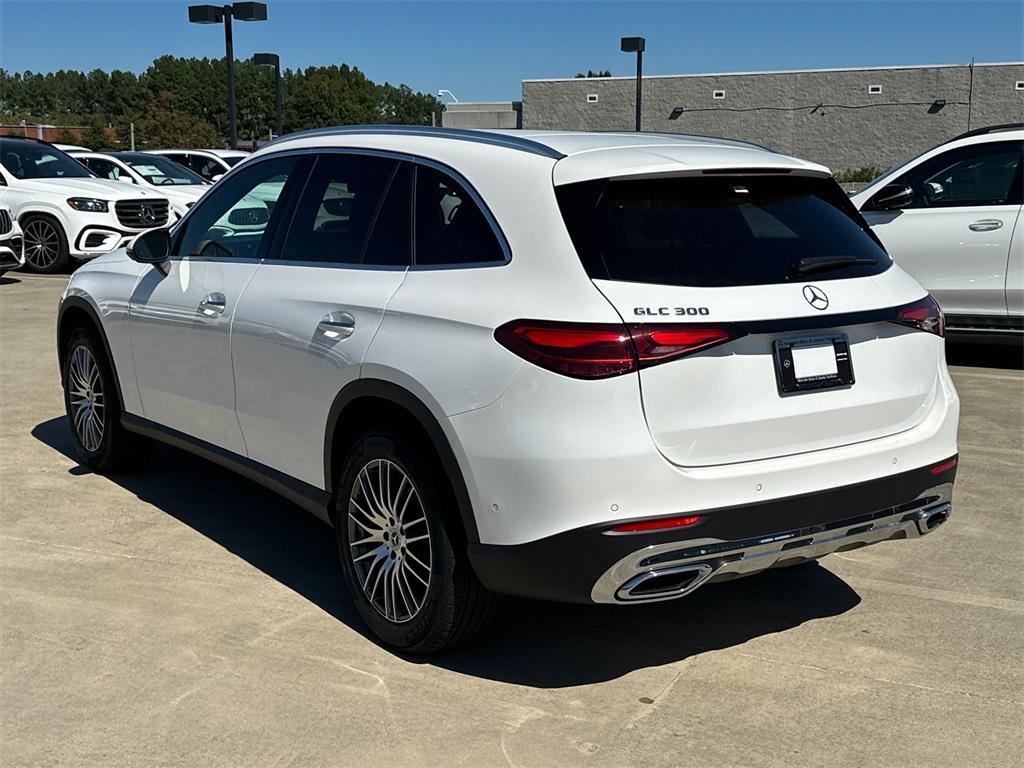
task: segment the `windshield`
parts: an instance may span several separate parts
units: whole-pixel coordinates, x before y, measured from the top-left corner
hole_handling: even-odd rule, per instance
[[[0,161],[8,172],[19,179],[64,178],[86,178],[94,176],[83,165],[63,152],[49,145],[32,141],[12,140],[0,140]]]
[[[244,154],[243,156],[233,156],[221,157],[220,159],[232,167],[236,165],[245,158]]]
[[[156,186],[165,185],[205,185],[206,181],[199,175],[179,164],[162,156],[154,155],[114,155],[125,162],[149,183]]]
[[[562,186],[556,190],[564,221],[590,278],[669,285],[712,287],[769,284],[805,279],[811,272],[815,280],[860,277],[879,273],[890,267],[891,261],[840,188],[832,179],[767,175],[616,181],[603,180]]]

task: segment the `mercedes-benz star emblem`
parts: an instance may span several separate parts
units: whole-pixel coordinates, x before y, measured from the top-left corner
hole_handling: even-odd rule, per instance
[[[151,223],[156,221],[156,215],[154,209],[148,205],[142,205],[140,208],[140,217],[144,222]]]
[[[826,294],[819,288],[813,285],[806,285],[803,289],[803,295],[806,301],[814,308],[818,310],[825,310],[829,305],[829,300]]]

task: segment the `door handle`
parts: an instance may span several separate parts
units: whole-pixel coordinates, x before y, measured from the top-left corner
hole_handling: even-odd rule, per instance
[[[981,219],[970,224],[969,229],[976,232],[982,232],[998,230],[1003,226],[1003,221],[996,219]]]
[[[347,338],[353,334],[355,327],[355,320],[353,316],[346,312],[333,312],[318,322],[317,327],[318,332],[329,339],[342,339]]]
[[[204,315],[210,317],[218,316],[224,312],[226,304],[225,296],[221,293],[215,292],[208,295],[202,298],[199,304],[200,312]]]

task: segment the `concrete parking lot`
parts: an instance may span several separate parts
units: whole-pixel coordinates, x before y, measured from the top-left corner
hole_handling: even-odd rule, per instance
[[[952,521],[933,537],[828,556],[822,563],[704,589],[685,601],[634,608],[564,606],[509,600],[494,631],[470,648],[427,660],[399,658],[368,639],[340,584],[330,530],[285,501],[230,473],[175,450],[161,447],[147,473],[103,478],[82,470],[71,457],[53,346],[57,300],[67,278],[13,275],[0,284],[0,502],[0,763],[6,766],[309,766],[313,765],[466,766],[1006,766],[1018,763],[1024,748],[1024,388],[1018,349],[954,346],[949,354],[962,400],[961,462]]]

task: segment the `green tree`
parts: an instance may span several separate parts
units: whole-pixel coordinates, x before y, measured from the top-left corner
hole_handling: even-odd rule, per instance
[[[432,114],[438,125],[441,120],[441,114],[444,110],[443,104],[433,95],[416,92],[406,85],[395,86],[385,83],[378,87],[379,111],[378,122],[390,124],[423,125],[432,125]]]
[[[575,78],[602,78],[611,77],[612,75],[610,70],[600,70],[596,72],[589,69],[586,73],[578,72],[575,76]]]
[[[171,95],[165,92],[159,94],[150,104],[136,133],[136,147],[156,148],[161,147],[222,147],[224,143],[222,135],[215,126],[188,113],[174,108],[171,104]]]
[[[101,116],[93,116],[87,121],[82,130],[81,143],[91,149],[98,151],[113,149],[115,148],[114,143],[107,133],[105,122]]]

